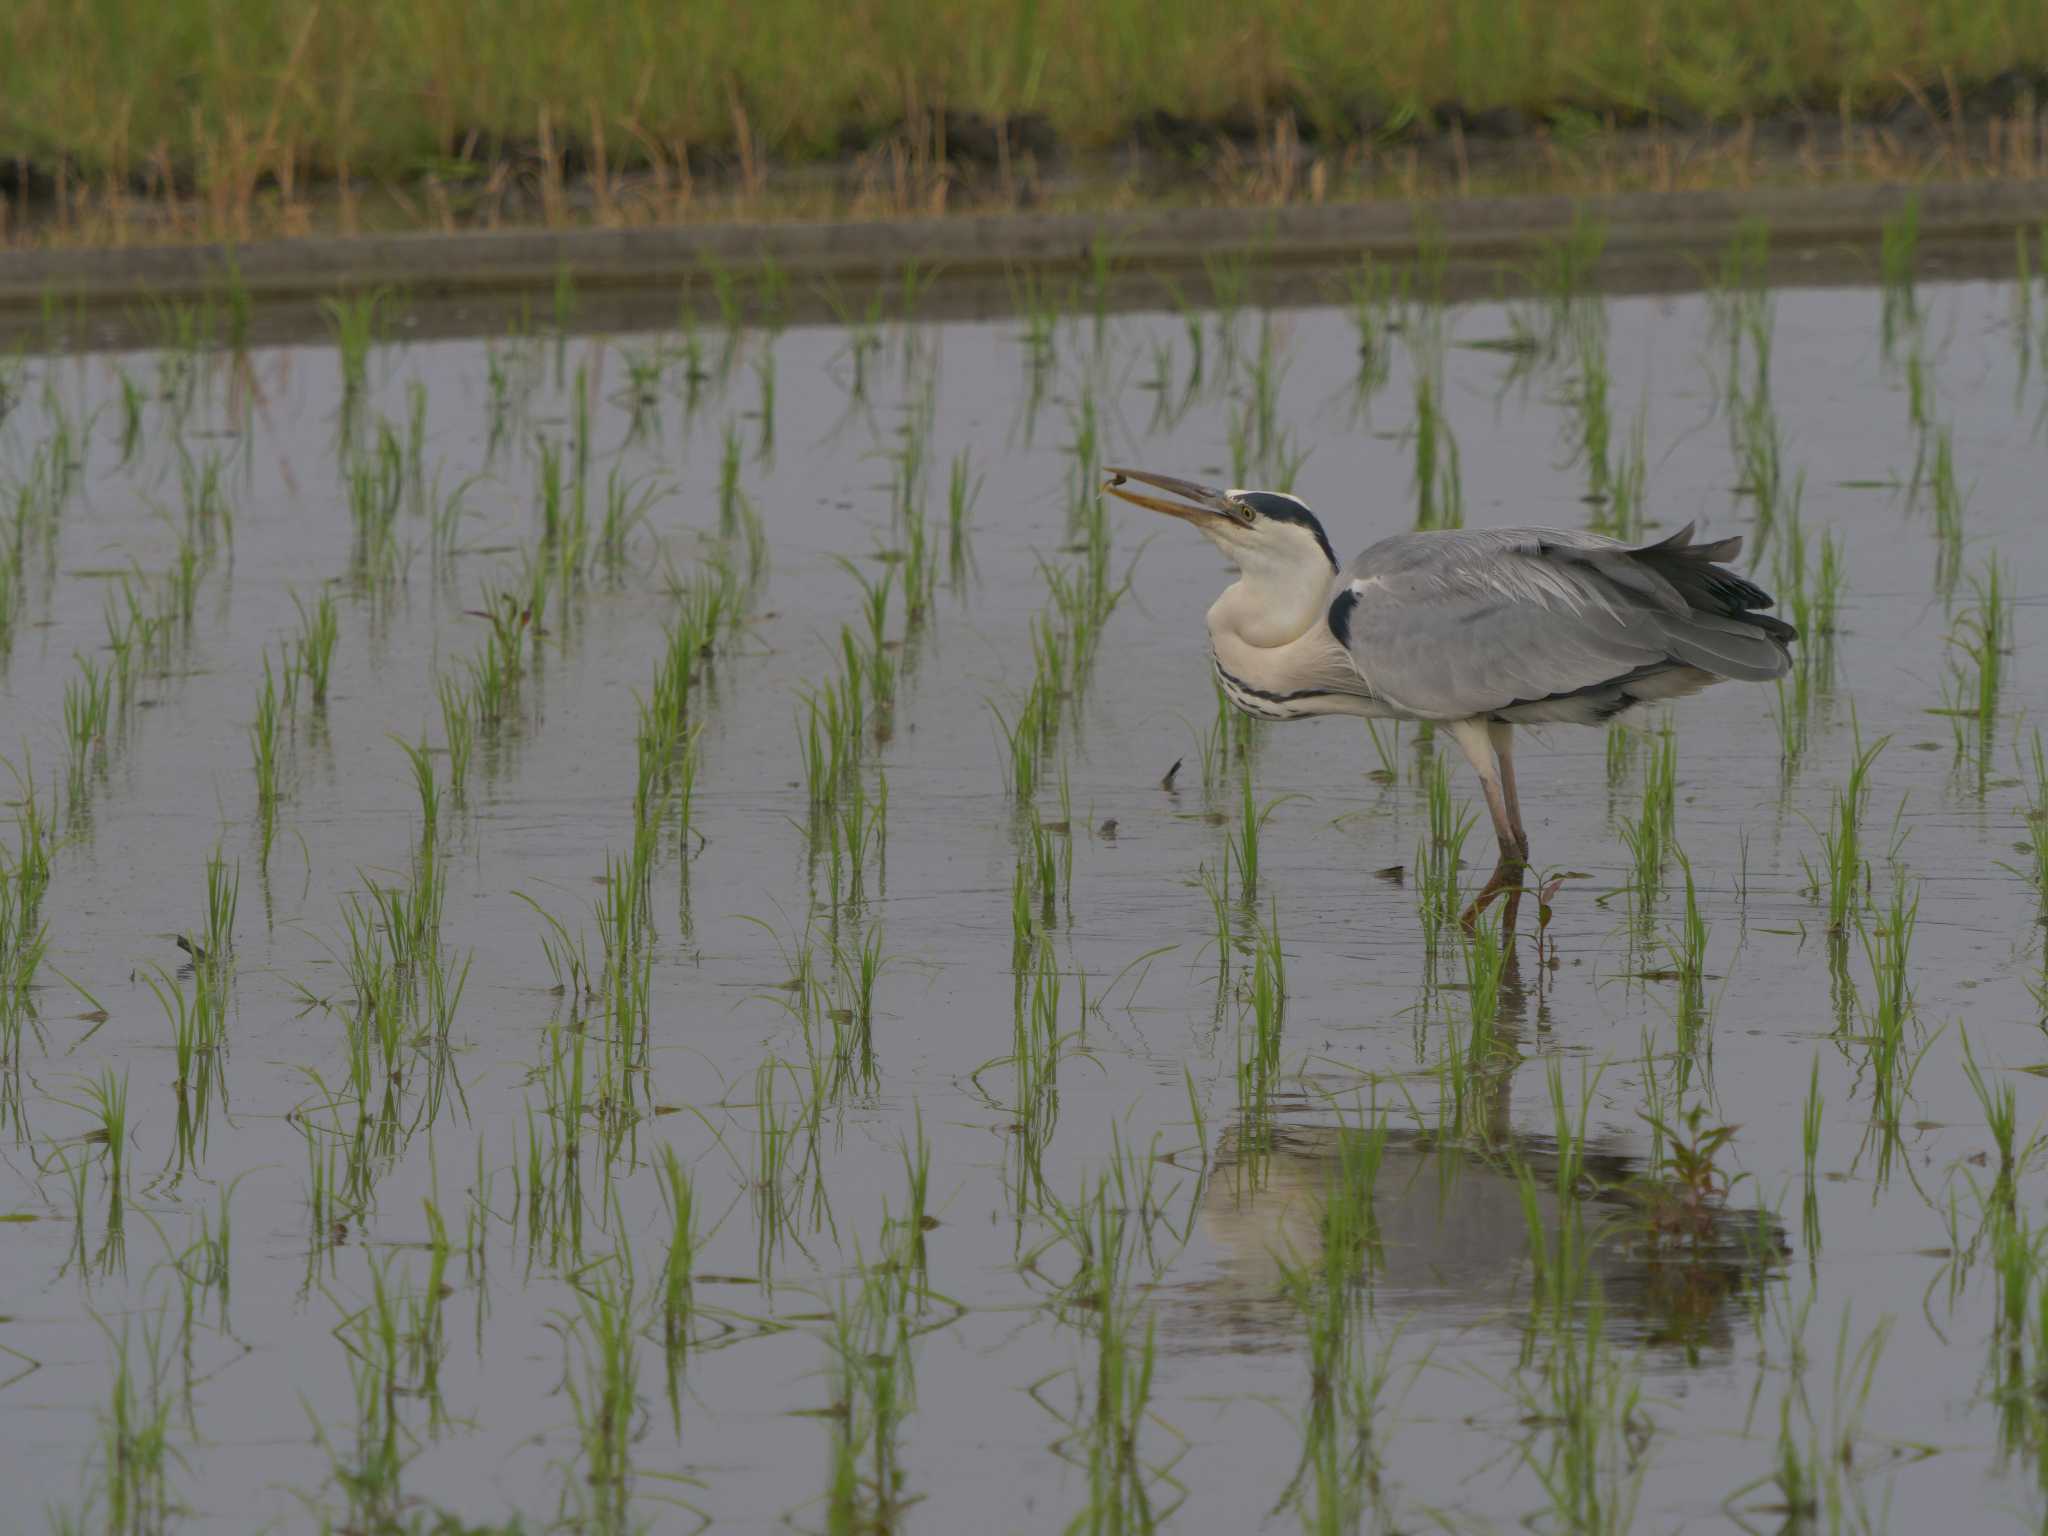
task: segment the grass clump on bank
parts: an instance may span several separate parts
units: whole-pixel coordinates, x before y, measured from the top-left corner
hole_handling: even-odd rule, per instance
[[[1915,96],[1946,114],[1953,91],[1996,80],[2014,87],[2048,73],[2048,12],[2032,0],[1824,0],[1796,9],[1716,0],[1367,0],[1337,8],[1280,0],[1083,4],[1078,0],[769,0],[760,6],[668,6],[637,0],[601,8],[555,0],[366,0],[340,7],[309,0],[23,0],[9,9],[12,46],[0,54],[0,162],[145,183],[152,172],[221,193],[330,175],[474,178],[512,149],[607,165],[680,169],[709,153],[738,163],[831,158],[899,132],[952,122],[957,138],[1011,123],[1010,152],[1055,140],[1068,148],[1102,147],[1163,119],[1235,132],[1290,114],[1305,133],[1346,139],[1394,131],[1453,104],[1462,115],[1494,114],[1494,129],[1611,115],[1733,118],[1797,103],[1830,112],[1881,108]]]

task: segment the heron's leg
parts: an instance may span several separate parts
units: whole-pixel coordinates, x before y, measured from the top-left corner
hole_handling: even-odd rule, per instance
[[[1480,781],[1499,844],[1499,856],[1494,872],[1466,910],[1463,919],[1468,926],[1503,890],[1512,891],[1506,916],[1510,927],[1516,913],[1524,856],[1522,839],[1511,811],[1500,759],[1495,751],[1489,722],[1475,718],[1454,722],[1448,727]]]
[[[1516,839],[1521,859],[1526,863],[1530,852],[1529,838],[1522,820],[1512,759],[1512,724],[1505,722],[1488,722],[1488,732],[1491,745],[1498,762],[1504,798],[1510,823]]]

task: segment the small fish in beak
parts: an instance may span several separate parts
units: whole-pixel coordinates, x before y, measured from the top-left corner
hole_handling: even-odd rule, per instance
[[[1133,504],[1179,518],[1199,526],[1211,521],[1224,521],[1248,527],[1256,514],[1227,493],[1179,478],[1142,471],[1109,467],[1103,489],[1110,494]],[[1131,480],[1158,488],[1183,499],[1179,501],[1169,501],[1124,488]]]

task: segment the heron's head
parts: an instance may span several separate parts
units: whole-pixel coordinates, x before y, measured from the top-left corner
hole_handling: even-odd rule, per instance
[[[1246,489],[1215,490],[1183,479],[1134,470],[1110,468],[1103,489],[1122,500],[1187,521],[1203,534],[1249,579],[1313,577],[1324,582],[1337,566],[1336,558],[1319,520],[1299,498],[1283,492]],[[1168,500],[1128,488],[1132,480],[1172,493],[1179,500]]]

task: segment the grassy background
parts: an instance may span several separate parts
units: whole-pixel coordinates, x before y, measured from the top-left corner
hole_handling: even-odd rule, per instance
[[[8,47],[0,51],[0,155],[50,162],[67,153],[88,176],[132,171],[158,153],[206,180],[231,168],[405,175],[456,151],[469,131],[533,141],[545,108],[555,141],[604,139],[611,162],[747,143],[754,152],[788,160],[835,154],[846,132],[872,133],[939,107],[992,114],[1042,113],[1070,146],[1106,144],[1154,108],[1209,121],[1292,105],[1307,123],[1334,125],[1454,100],[1472,108],[1674,109],[1725,117],[1791,102],[1869,106],[1905,95],[1908,83],[1945,102],[1944,80],[1970,84],[2015,67],[2036,74],[2048,67],[2048,5],[2041,0],[986,0],[199,0],[7,0]]]

